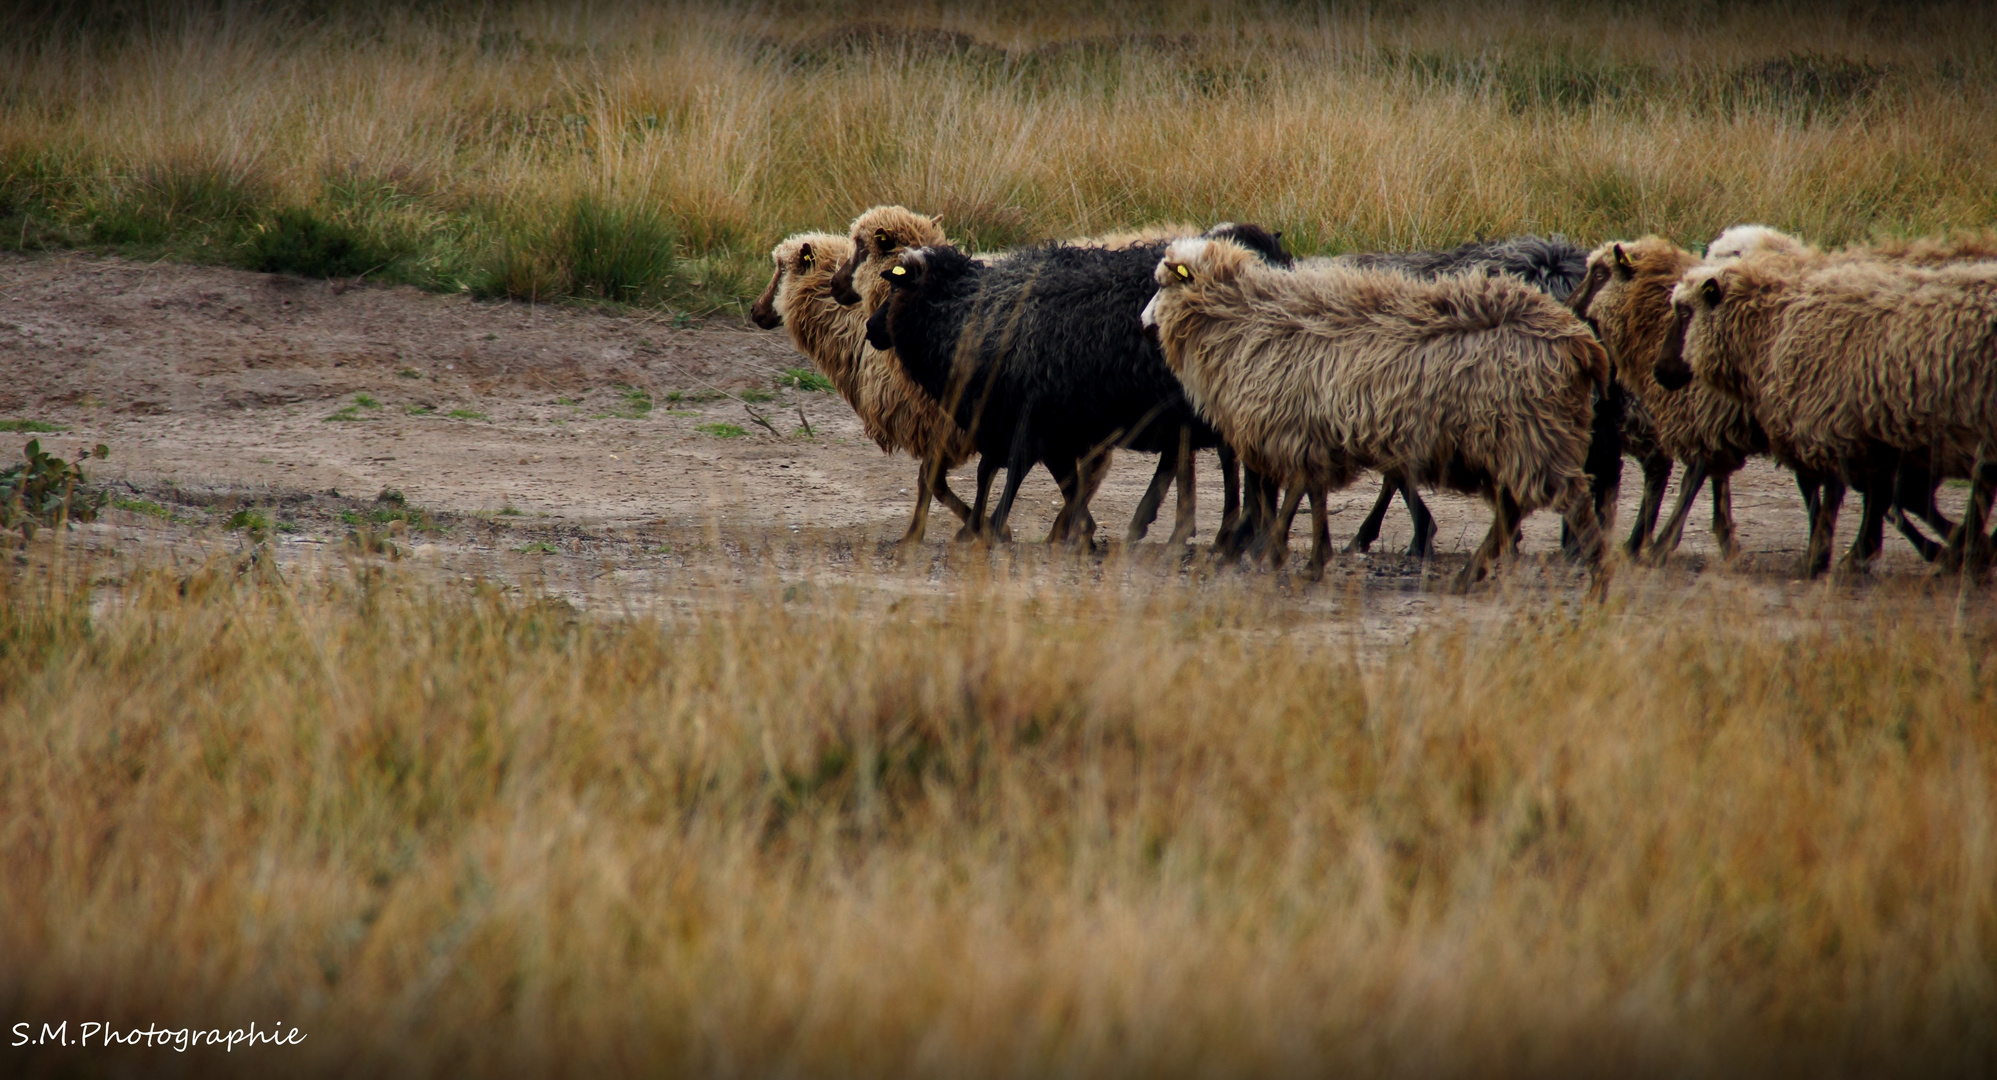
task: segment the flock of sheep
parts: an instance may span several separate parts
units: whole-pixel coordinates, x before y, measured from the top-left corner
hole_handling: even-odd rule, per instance
[[[1281,562],[1302,499],[1312,500],[1312,578],[1330,557],[1326,497],[1369,471],[1383,476],[1382,493],[1352,543],[1366,551],[1397,493],[1414,521],[1413,555],[1432,554],[1435,528],[1418,489],[1439,486],[1480,495],[1494,508],[1490,530],[1453,584],[1465,590],[1516,549],[1522,519],[1543,506],[1563,514],[1563,549],[1599,571],[1626,452],[1641,462],[1645,488],[1626,552],[1659,562],[1675,549],[1700,488],[1710,479],[1719,548],[1734,554],[1730,476],[1762,453],[1794,471],[1810,517],[1808,572],[1828,569],[1836,518],[1848,485],[1859,489],[1864,512],[1845,567],[1860,571],[1879,553],[1888,520],[1928,559],[1952,570],[1981,569],[1992,546],[1985,521],[1997,475],[1997,240],[1970,236],[1824,251],[1761,225],[1729,228],[1700,257],[1654,235],[1586,251],[1558,239],[1524,237],[1445,250],[1294,260],[1276,234],[1254,225],[1149,229],[974,256],[951,245],[936,219],[893,205],[861,213],[847,234],[794,234],[773,249],[774,275],[751,315],[762,328],[786,327],[797,349],[826,374],[884,451],[910,453],[920,464],[915,511],[904,541],[920,541],[933,498],[963,522],[959,539],[1009,539],[1008,516],[1022,479],[1035,464],[1048,468],[1064,496],[1048,541],[1088,543],[1096,527],[1088,505],[1116,449],[1159,454],[1158,467],[1126,533],[1141,540],[1176,484],[1175,545],[1193,534],[1196,450],[1218,451],[1226,495],[1214,551]],[[1963,521],[1950,522],[1936,509],[1935,490],[1949,477],[1972,481]],[[977,493],[969,506],[946,483],[949,470],[977,456]],[[1659,531],[1663,493],[1674,467],[1684,467],[1679,501]],[[990,486],[1002,467],[1008,477],[994,506]]]

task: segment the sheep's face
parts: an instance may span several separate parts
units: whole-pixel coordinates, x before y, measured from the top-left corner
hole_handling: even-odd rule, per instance
[[[920,291],[925,280],[927,268],[922,249],[903,252],[889,263],[880,276],[888,285],[890,292],[888,301],[879,305],[869,318],[866,325],[868,343],[878,350],[887,351],[894,347],[891,329],[893,311],[898,303]]]
[[[785,324],[801,287],[809,291],[824,289],[824,278],[845,256],[843,239],[834,235],[819,233],[793,235],[777,245],[771,252],[773,274],[768,287],[751,308],[751,319],[761,328],[772,329]]]
[[[1655,380],[1667,391],[1677,391],[1691,382],[1696,372],[1687,355],[1709,360],[1714,351],[1709,340],[1713,322],[1727,297],[1727,287],[1722,282],[1723,274],[1695,271],[1679,282],[1672,292],[1672,324],[1660,349],[1653,373]]]
[[[1589,256],[1586,273],[1582,281],[1568,297],[1567,306],[1579,317],[1598,329],[1595,319],[1590,315],[1591,305],[1612,280],[1626,284],[1635,278],[1635,265],[1622,243],[1614,242],[1605,245]]]
[[[877,206],[861,214],[853,223],[851,237],[853,248],[852,254],[835,274],[831,282],[832,294],[839,303],[850,306],[863,299],[858,286],[865,285],[865,278],[858,277],[866,266],[884,267],[896,254],[908,248],[942,244],[947,242],[938,219],[916,213],[900,206]]]

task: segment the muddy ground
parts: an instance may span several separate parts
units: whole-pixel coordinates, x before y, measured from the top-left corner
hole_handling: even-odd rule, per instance
[[[226,523],[238,509],[262,508],[281,560],[352,548],[372,533],[414,563],[476,574],[531,574],[578,596],[669,592],[711,552],[731,575],[775,552],[777,572],[896,566],[934,584],[967,557],[947,544],[956,524],[940,509],[923,550],[897,561],[890,546],[907,524],[914,463],[879,451],[836,395],[780,386],[782,370],[808,365],[778,332],[718,318],[682,326],[669,317],[597,307],[532,305],[239,271],[61,254],[0,259],[0,420],[37,420],[63,429],[38,437],[64,456],[102,442],[111,452],[91,470],[122,504],[82,536],[92,546],[214,555],[249,543]],[[1620,569],[1619,585],[1656,592],[1719,576],[1757,588],[1766,603],[1783,606],[1813,587],[1796,579],[1805,515],[1789,474],[1756,462],[1735,479],[1741,559],[1719,565],[1704,500],[1670,569]],[[1408,517],[1396,506],[1373,556],[1339,559],[1323,586],[1282,585],[1304,605],[1340,608],[1388,633],[1456,603],[1422,587],[1459,566],[1489,521],[1474,499],[1434,494],[1441,558],[1428,568],[1395,554],[1408,542]],[[1108,565],[1197,573],[1200,563],[1163,551],[1171,505],[1147,542],[1127,549],[1120,538],[1156,459],[1123,455],[1093,504]],[[1527,565],[1511,572],[1512,586],[1574,591],[1581,578],[1551,559],[1559,522],[1544,512],[1526,524]],[[1022,542],[1043,537],[1059,501],[1052,480],[1037,471],[1024,486],[1013,529]],[[1889,533],[1887,552],[1862,589],[1926,574],[1910,547]],[[1374,499],[1370,481],[1334,497],[1333,539],[1343,544]],[[987,558],[1026,575],[1076,562],[1024,542]],[[1220,513],[1218,467],[1202,457],[1198,539],[1209,540]],[[1631,521],[1641,478],[1632,465],[1625,478],[1618,533]],[[1944,490],[1944,510],[1957,513],[1964,491]],[[1856,526],[1855,499],[1839,524],[1842,539]],[[411,514],[375,497],[398,491]],[[952,480],[969,497],[969,468]]]

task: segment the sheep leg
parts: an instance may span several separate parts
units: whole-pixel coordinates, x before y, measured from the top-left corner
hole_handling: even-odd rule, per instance
[[[1189,542],[1196,528],[1196,482],[1191,428],[1182,426],[1176,454],[1178,494],[1175,525],[1167,544],[1175,550]]]
[[[1713,510],[1712,530],[1723,560],[1732,561],[1738,554],[1738,545],[1735,538],[1735,525],[1731,499],[1731,472],[1721,473],[1715,472],[1711,477]]]
[[[1600,572],[1605,546],[1604,527],[1595,505],[1592,488],[1586,494],[1576,493],[1570,497],[1567,510],[1563,516],[1563,528],[1574,540],[1572,555],[1591,567],[1591,580],[1600,583]]]
[[[911,522],[899,544],[905,546],[919,544],[925,536],[932,497],[952,511],[959,521],[969,523],[972,510],[948,487],[946,470],[939,454],[924,457],[919,467],[917,501]]]
[[[1172,482],[1176,456],[1161,452],[1154,474],[1146,491],[1137,507],[1126,533],[1126,543],[1135,543],[1144,539],[1151,524],[1155,521],[1165,490]]]
[[[1948,538],[1954,527],[1939,512],[1934,500],[1937,484],[1931,472],[1910,454],[1903,454],[1894,475],[1892,507],[1888,510],[1888,516],[1898,532],[1911,544],[1925,561],[1932,563],[1942,554],[1943,544],[1925,535],[1915,524],[1913,518],[1917,516],[1934,528],[1944,541]]]
[[[1991,461],[1980,452],[1971,473],[1971,491],[1962,519],[1951,532],[1942,558],[1942,568],[1949,572],[1959,572],[1965,569],[1980,571],[1988,556],[1987,546],[1989,539],[1984,534],[1992,500],[1992,489],[1997,486],[1997,461]]]
[[[1024,479],[1034,462],[1024,449],[1023,440],[1017,440],[1006,464],[1007,478],[998,501],[992,512],[990,531],[993,536],[1003,540],[1010,540],[1008,521],[1013,502]]]
[[[992,483],[996,473],[1004,465],[1001,460],[991,455],[981,455],[977,470],[977,486],[970,518],[955,537],[956,542],[964,542],[990,535],[990,524],[986,515]]]
[[[1293,484],[1289,491],[1284,495],[1269,549],[1269,557],[1272,568],[1281,566],[1287,556],[1289,536],[1298,507],[1305,492],[1305,487],[1300,484]]]
[[[1486,536],[1463,569],[1452,582],[1450,591],[1460,595],[1468,592],[1471,587],[1485,576],[1492,562],[1505,551],[1517,526],[1517,503],[1505,492],[1501,490],[1493,501],[1493,519]]]
[[[971,508],[950,487],[948,481],[948,468],[939,455],[931,459],[929,466],[929,479],[932,486],[931,491],[937,501],[947,509],[961,522],[971,521]]]
[[[1315,490],[1311,492],[1312,522],[1313,533],[1311,555],[1305,574],[1306,579],[1313,582],[1321,580],[1330,554],[1331,546],[1328,527],[1328,490]]]
[[[1808,548],[1806,552],[1804,570],[1807,577],[1817,577],[1829,568],[1831,552],[1835,536],[1837,518],[1846,494],[1846,485],[1841,477],[1818,475],[1819,485]]]
[[[1426,560],[1433,556],[1436,528],[1432,514],[1412,481],[1401,480],[1401,492],[1409,512],[1413,528],[1413,536],[1405,553]]]
[[[1655,528],[1662,503],[1675,463],[1673,458],[1662,453],[1645,457],[1641,463],[1644,473],[1644,486],[1637,517],[1625,545],[1625,551],[1633,559],[1640,554]]]
[[[1859,484],[1861,496],[1861,513],[1860,524],[1849,549],[1840,563],[1840,573],[1864,573],[1883,548],[1883,529],[1885,517],[1892,505],[1895,478],[1899,463],[1899,453],[1880,447],[1871,447],[1865,457],[1846,460],[1845,471]]]
[[[1238,461],[1230,446],[1223,442],[1216,450],[1222,472],[1224,497],[1222,517],[1216,536],[1217,540],[1232,533],[1238,522],[1241,503]]]
[[[1647,561],[1650,565],[1659,566],[1664,564],[1680,543],[1685,522],[1709,473],[1709,467],[1705,462],[1696,460],[1687,463],[1686,470],[1682,476],[1680,493],[1670,516],[1652,544]]]
[[[1952,533],[1956,525],[1941,513],[1935,499],[1940,482],[1930,468],[1917,462],[1912,455],[1903,455],[1895,483],[1895,504],[1904,511],[1910,511],[1944,539]],[[1931,562],[1935,555],[1928,554],[1923,556]]]
[[[1347,551],[1366,554],[1377,539],[1396,492],[1401,489],[1401,481],[1383,473],[1380,490],[1373,506],[1348,545]]]

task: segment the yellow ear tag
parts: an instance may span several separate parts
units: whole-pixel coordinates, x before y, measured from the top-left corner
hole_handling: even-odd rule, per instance
[[[904,268],[900,266],[891,267],[890,273],[897,276],[904,275],[906,272]]]
[[[1190,272],[1184,264],[1174,266],[1174,270],[1178,277],[1184,280],[1190,280],[1191,276]]]

